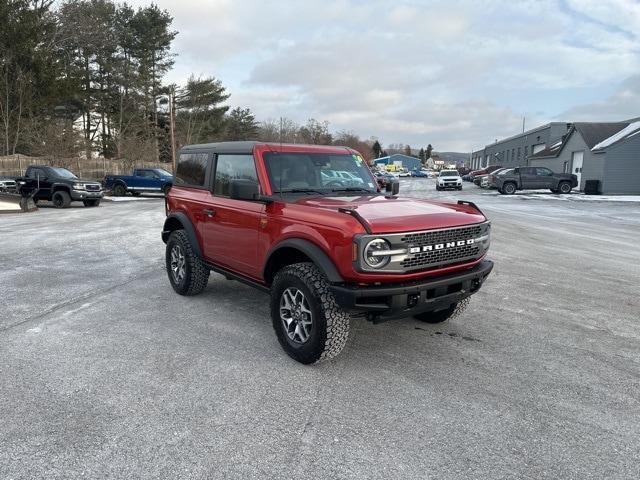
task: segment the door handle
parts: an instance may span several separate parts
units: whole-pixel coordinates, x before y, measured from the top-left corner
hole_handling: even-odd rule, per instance
[[[213,209],[203,209],[203,213],[209,217],[213,217],[215,215],[216,211]]]

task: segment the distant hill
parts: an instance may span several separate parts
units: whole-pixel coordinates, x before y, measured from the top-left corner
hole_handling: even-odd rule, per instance
[[[433,152],[437,155],[442,159],[448,162],[457,164],[459,163],[468,162],[470,155],[469,153],[459,152]]]

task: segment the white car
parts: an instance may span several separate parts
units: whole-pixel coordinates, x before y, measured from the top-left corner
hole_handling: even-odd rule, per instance
[[[453,189],[462,190],[462,179],[459,174],[457,170],[441,170],[436,179],[436,190],[440,191],[447,189]]]
[[[17,185],[15,180],[11,178],[1,177],[0,178],[0,192],[16,192],[17,190]]]
[[[401,171],[398,176],[401,177],[410,177],[411,175],[409,171],[405,169]]]

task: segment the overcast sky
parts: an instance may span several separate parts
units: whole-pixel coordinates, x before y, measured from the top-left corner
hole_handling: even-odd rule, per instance
[[[640,116],[640,0],[473,0],[465,1],[317,0],[296,1],[282,0],[156,0],[157,5],[174,15],[176,62],[168,80],[182,84],[190,74],[218,77],[231,93],[230,106],[251,107],[259,120],[286,116],[303,123],[309,117],[329,121],[333,130],[346,129],[365,137],[377,136],[383,144],[402,143],[417,147],[431,143],[439,151],[468,151],[521,131],[523,114],[528,128],[550,121],[610,121]],[[133,0],[134,5],[147,4],[147,0]]]

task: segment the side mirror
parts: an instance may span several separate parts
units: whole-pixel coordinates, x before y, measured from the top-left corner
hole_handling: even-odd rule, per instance
[[[395,180],[388,182],[386,186],[386,192],[391,194],[393,197],[393,195],[397,195],[399,192],[399,181]]]
[[[229,186],[230,198],[240,200],[248,200],[250,201],[257,200],[259,195],[259,188],[258,183],[252,180],[240,179],[232,179]]]

